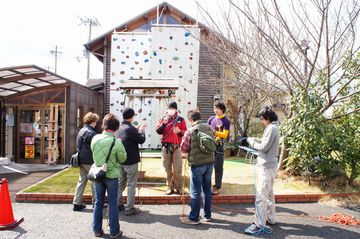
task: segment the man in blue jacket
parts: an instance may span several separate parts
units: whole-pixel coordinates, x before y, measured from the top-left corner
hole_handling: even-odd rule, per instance
[[[127,159],[120,167],[119,190],[118,194],[119,210],[125,210],[125,215],[129,216],[141,212],[139,208],[134,208],[135,202],[135,197],[137,184],[138,166],[139,161],[140,163],[139,145],[144,143],[146,139],[145,136],[145,125],[142,125],[136,128],[132,125],[134,118],[135,113],[133,109],[129,108],[125,108],[122,113],[123,117],[123,121],[117,133],[117,137],[121,139],[126,151],[127,155]],[[127,195],[127,202],[125,206],[122,203],[122,194],[127,185],[128,190]]]

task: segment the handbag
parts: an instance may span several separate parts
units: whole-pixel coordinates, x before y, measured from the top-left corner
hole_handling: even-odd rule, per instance
[[[79,152],[81,151],[82,145],[81,143],[80,147],[79,151],[78,151],[74,154],[71,156],[69,164],[72,167],[79,167],[80,163],[79,165],[80,161],[79,163]]]
[[[102,165],[103,166],[97,167],[95,163],[92,165],[88,173],[87,178],[91,181],[101,181],[105,179],[107,170],[108,169],[107,165],[110,155],[111,152],[114,146],[116,140],[115,136],[111,146],[108,154],[104,164]]]

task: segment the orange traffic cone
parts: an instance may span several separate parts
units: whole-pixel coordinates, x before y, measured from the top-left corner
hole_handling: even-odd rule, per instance
[[[12,209],[8,187],[8,181],[4,178],[3,178],[0,183],[0,230],[7,230],[12,229],[16,227],[22,222],[24,221],[24,218],[22,218],[18,221],[15,220],[14,217]]]

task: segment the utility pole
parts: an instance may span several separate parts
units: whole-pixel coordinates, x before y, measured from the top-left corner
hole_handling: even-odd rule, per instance
[[[57,72],[57,60],[58,54],[60,54],[63,52],[58,51],[58,47],[56,44],[55,49],[56,50],[51,50],[50,53],[53,54],[54,54],[55,58],[55,62],[54,71],[56,75]]]
[[[91,18],[85,17],[84,18],[78,17],[80,19],[81,23],[78,25],[83,25],[87,26],[88,24],[89,28],[88,43],[91,39],[92,31],[92,27],[95,27],[100,26],[100,22],[94,17]],[[86,55],[87,59],[87,80],[91,79],[90,78],[90,53],[88,50]]]

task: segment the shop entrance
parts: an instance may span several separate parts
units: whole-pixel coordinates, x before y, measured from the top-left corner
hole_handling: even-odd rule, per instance
[[[56,145],[56,153],[59,162],[63,161],[63,137],[64,133],[63,130],[64,107],[58,107],[57,117],[51,119],[50,112],[50,106],[22,106],[18,108],[17,116],[18,146],[18,163],[48,163],[49,146]]]

